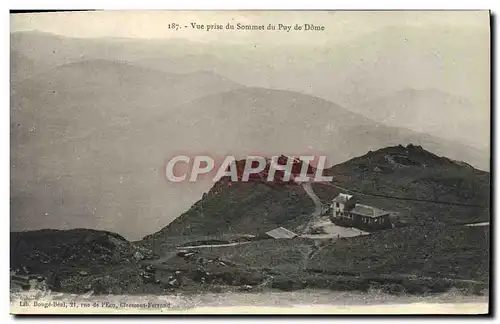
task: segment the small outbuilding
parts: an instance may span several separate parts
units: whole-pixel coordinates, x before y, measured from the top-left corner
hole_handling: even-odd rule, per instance
[[[270,231],[266,232],[266,236],[267,235],[275,239],[290,239],[294,238],[298,236],[297,234],[287,229],[282,227],[279,227]]]

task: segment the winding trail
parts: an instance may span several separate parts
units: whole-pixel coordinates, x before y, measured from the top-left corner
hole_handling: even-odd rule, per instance
[[[210,248],[227,247],[239,245],[252,243],[252,241],[247,241],[243,242],[237,242],[225,244],[215,245],[202,245],[186,246],[182,246],[176,247],[176,250],[167,253],[158,259],[148,261],[147,264],[156,265],[160,264],[167,261],[176,256],[178,251],[202,248]]]
[[[199,245],[187,246],[183,246],[177,247],[178,250],[189,249],[208,248],[228,247],[233,246],[239,245],[252,243],[252,241],[246,241],[242,242],[237,242],[224,244],[212,245]]]
[[[480,226],[478,227],[485,226],[490,226],[490,222],[482,222],[480,223],[475,223],[467,224],[464,226],[471,227],[476,227]]]
[[[314,212],[311,215],[311,219],[308,223],[304,229],[304,231],[308,231],[314,223],[318,221],[321,215],[322,210],[322,206],[321,201],[317,195],[315,193],[312,187],[311,182],[305,182],[301,184],[301,185],[304,190],[314,202],[315,208]]]
[[[311,220],[308,222],[303,230],[304,232],[308,232],[314,224],[320,220],[322,209],[322,204],[320,199],[313,190],[311,182],[305,182],[301,184],[301,185],[304,190],[312,200],[315,206],[315,210],[311,215]],[[309,262],[323,247],[319,242],[314,242],[314,245],[309,247],[304,255],[303,264],[303,269],[307,269]]]

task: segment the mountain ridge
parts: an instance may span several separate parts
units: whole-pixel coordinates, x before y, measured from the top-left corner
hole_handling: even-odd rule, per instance
[[[419,90],[411,88],[405,88],[383,97],[367,101],[362,104],[346,107],[350,110],[364,115],[390,126],[397,126],[440,137],[449,140],[461,141],[469,145],[489,150],[489,119],[483,114],[477,113],[477,108],[466,98],[450,94],[437,89],[427,88]],[[465,128],[469,132],[464,132]]]
[[[410,224],[416,225],[447,224],[460,224],[479,221],[489,220],[489,208],[470,207],[442,205],[432,201],[437,200],[461,203],[473,202],[481,206],[489,206],[489,173],[456,163],[445,157],[440,157],[418,146],[410,145],[405,147],[400,145],[381,149],[347,161],[325,170],[324,174],[335,176],[333,183],[368,194],[360,196],[365,203],[401,213],[401,218]],[[259,235],[265,231],[281,226],[287,226],[294,231],[309,221],[314,208],[313,202],[298,184],[254,183],[232,183],[227,179],[221,179],[197,202],[189,210],[155,233],[147,236],[142,240],[155,242],[181,235],[201,236],[220,235],[240,233]],[[343,190],[314,182],[312,187],[325,204]],[[400,200],[396,201],[382,197],[370,197],[369,192],[403,197],[427,199],[428,203],[421,201]],[[270,215],[272,209],[276,215]],[[469,215],[472,210],[476,215]]]
[[[148,106],[145,101],[120,99],[123,105],[116,105],[117,100],[89,96],[87,92],[72,89],[71,96],[56,96],[57,101],[45,100],[53,96],[50,91],[44,91],[42,97],[23,98],[19,106],[13,101],[11,124],[11,162],[15,167],[11,177],[13,206],[12,213],[27,215],[27,219],[33,219],[28,228],[35,228],[48,223],[50,227],[84,225],[84,219],[98,228],[113,229],[128,237],[141,237],[155,228],[169,222],[189,208],[210,185],[206,183],[192,186],[174,186],[165,182],[160,170],[165,166],[165,158],[181,148],[183,153],[204,151],[214,155],[246,156],[250,152],[268,156],[281,152],[287,155],[301,154],[327,155],[327,165],[336,164],[363,153],[387,145],[415,143],[457,160],[465,160],[476,167],[482,156],[474,149],[402,129],[390,128],[354,114],[331,102],[302,94],[258,88],[231,90],[229,96],[224,92],[203,97],[187,103],[156,106],[153,96],[146,99],[158,111],[147,115],[135,108]],[[35,207],[52,215],[42,221],[35,213]],[[94,210],[103,215],[119,215],[106,219],[93,219]],[[30,154],[45,157],[41,161],[25,159]],[[77,94],[88,101],[76,104],[73,99]],[[21,107],[30,118],[22,118],[16,107]],[[16,229],[23,228],[24,219],[17,219]],[[116,217],[127,221],[118,223],[119,228],[114,229]],[[170,204],[165,201],[165,195],[177,202]],[[106,107],[114,103],[117,114]],[[123,227],[135,222],[138,226],[128,229]],[[145,215],[138,216],[138,210],[145,210]],[[79,197],[88,195],[85,201]],[[54,189],[48,193],[47,186]],[[33,194],[43,198],[35,199]]]

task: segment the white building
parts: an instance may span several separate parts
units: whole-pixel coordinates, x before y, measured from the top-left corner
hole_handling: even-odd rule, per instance
[[[354,205],[353,197],[352,195],[340,193],[337,197],[333,199],[332,204],[332,213],[334,218],[338,218],[344,215],[344,212],[351,209]]]

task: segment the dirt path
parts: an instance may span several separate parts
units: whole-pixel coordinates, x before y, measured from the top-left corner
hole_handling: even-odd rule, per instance
[[[314,241],[314,245],[310,245],[307,250],[304,254],[303,264],[303,268],[305,271],[308,267],[309,261],[316,255],[324,248],[334,242],[332,241],[334,240],[316,240],[318,241]]]
[[[465,283],[484,284],[484,281],[479,280],[465,279],[454,278],[444,277],[436,277],[422,276],[418,276],[407,274],[399,274],[391,276],[395,276],[409,279],[413,279],[434,280],[441,280],[448,281]]]
[[[252,243],[252,241],[246,241],[242,242],[237,242],[224,244],[212,245],[201,245],[187,246],[183,246],[176,248],[180,250],[185,249],[189,249],[208,248],[229,247],[232,246],[247,244]]]
[[[156,265],[162,264],[163,263],[167,261],[176,256],[178,251],[181,250],[185,250],[203,248],[210,248],[227,247],[239,245],[253,243],[250,241],[247,241],[243,242],[238,242],[225,244],[215,245],[204,245],[186,246],[176,247],[176,250],[167,253],[158,259],[148,261],[147,264]]]
[[[471,227],[484,226],[490,226],[490,222],[483,222],[479,223],[475,223],[467,224],[465,226]]]
[[[311,228],[314,223],[318,221],[321,216],[322,206],[321,201],[317,195],[315,193],[310,182],[304,182],[306,183],[302,183],[302,187],[304,190],[314,202],[315,208],[314,212],[311,214],[311,218],[310,222],[309,222],[302,231],[306,232]]]

